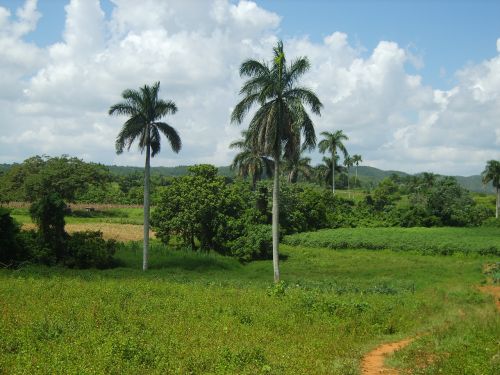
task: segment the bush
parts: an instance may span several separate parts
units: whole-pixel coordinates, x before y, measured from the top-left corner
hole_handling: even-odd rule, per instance
[[[272,256],[272,227],[269,225],[254,225],[246,227],[244,234],[231,243],[230,247],[231,249],[231,255],[238,258],[241,262],[247,262],[256,259],[270,259]]]
[[[86,231],[82,232],[76,232],[71,235],[67,242],[67,251],[62,263],[66,266],[72,268],[78,268],[82,269],[87,268],[100,268],[98,269],[108,268],[114,265],[114,261],[113,256],[116,251],[116,241],[103,239],[102,232],[98,231]]]
[[[20,230],[18,225],[10,215],[10,211],[4,208],[0,207],[0,263],[7,265],[12,265],[25,260],[29,257],[27,252],[20,239]]]

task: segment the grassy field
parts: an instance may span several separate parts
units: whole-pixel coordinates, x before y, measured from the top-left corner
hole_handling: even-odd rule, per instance
[[[361,248],[378,250],[385,249],[400,251],[415,251],[426,254],[451,254],[456,252],[500,255],[500,228],[454,228],[448,227],[418,228],[395,228],[350,228],[328,229],[312,232],[300,233],[285,237],[285,243],[292,245],[298,245],[310,247],[320,247],[336,249],[352,249]]]
[[[120,224],[143,225],[143,208],[138,206],[125,206],[103,205],[87,205],[87,206],[95,208],[95,211],[87,212],[85,208],[86,205],[73,205],[71,214],[66,216],[65,220],[67,224],[80,224],[97,223]],[[29,212],[29,208],[26,206],[11,208],[11,215],[18,223],[25,224],[31,224],[32,222]]]
[[[414,371],[453,374],[492,374],[499,373],[498,338],[500,334],[500,319],[490,298],[475,289],[485,278],[481,271],[484,264],[499,259],[486,256],[424,256],[411,252],[357,250],[335,251],[317,248],[283,246],[282,276],[286,283],[275,286],[271,285],[272,267],[270,260],[243,265],[232,259],[213,255],[170,250],[154,242],[149,273],[140,272],[141,254],[139,243],[128,243],[117,253],[122,267],[104,271],[88,270],[83,271],[27,266],[17,270],[0,270],[0,373],[65,373],[94,374],[99,373],[236,374],[358,374],[361,357],[380,343],[418,334],[425,334],[392,360],[396,365]],[[429,354],[431,347],[437,354]]]

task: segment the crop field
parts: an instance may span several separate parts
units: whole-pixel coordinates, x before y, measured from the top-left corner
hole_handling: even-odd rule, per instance
[[[412,252],[376,251],[359,249],[341,251],[301,246],[283,246],[282,276],[285,282],[276,286],[271,284],[272,268],[271,261],[259,261],[244,265],[233,259],[211,254],[172,250],[153,241],[150,272],[141,272],[141,243],[127,242],[117,254],[121,266],[110,270],[74,270],[36,266],[25,266],[17,270],[0,270],[0,373],[64,373],[95,374],[99,373],[218,374],[358,374],[363,356],[382,342],[391,342],[407,337],[416,337],[415,341],[390,359],[391,365],[420,374],[496,374],[500,368],[498,340],[500,336],[500,319],[491,297],[480,292],[476,287],[487,280],[482,272],[484,264],[497,262],[497,257],[457,254],[450,256],[425,256]]]
[[[336,249],[354,249],[361,248],[377,250],[384,249],[399,251],[414,251],[426,254],[440,254],[445,255],[457,252],[468,254],[469,253],[500,255],[500,228],[481,227],[477,228],[460,228],[442,227],[422,228],[416,227],[414,228],[349,228],[329,229],[312,232],[300,233],[285,237],[285,243],[292,245],[298,245],[310,247],[320,247]]]

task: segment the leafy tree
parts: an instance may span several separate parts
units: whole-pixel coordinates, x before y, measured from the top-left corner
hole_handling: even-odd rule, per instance
[[[126,89],[122,94],[124,101],[111,106],[109,110],[109,115],[124,115],[129,117],[116,139],[116,154],[121,154],[126,146],[129,150],[134,141],[138,139],[141,153],[146,151],[144,178],[144,233],[143,256],[143,270],[147,270],[148,266],[149,234],[150,204],[150,159],[160,152],[161,146],[161,132],[167,138],[173,151],[177,153],[181,148],[181,140],[176,130],[168,124],[160,121],[164,116],[177,113],[177,107],[173,101],[158,98],[160,83],[156,82],[153,86],[146,85],[137,90]]]
[[[311,148],[316,145],[316,138],[313,123],[305,109],[304,104],[308,106],[314,114],[319,115],[322,105],[314,92],[307,88],[298,86],[297,81],[311,67],[307,57],[300,57],[287,66],[282,42],[280,40],[274,48],[274,57],[270,64],[253,60],[244,61],[240,68],[240,76],[249,78],[241,87],[240,94],[243,98],[232,111],[231,122],[240,124],[246,115],[255,104],[259,107],[250,122],[248,130],[248,136],[264,155],[271,157],[274,161],[273,208],[272,217],[274,281],[278,282],[280,278],[279,273],[279,168],[282,156],[292,155],[296,150],[297,145],[296,138],[297,133],[302,133],[306,147]]]
[[[321,153],[330,152],[332,160],[337,161],[337,150],[340,150],[344,155],[344,157],[347,157],[348,153],[343,141],[348,140],[348,136],[344,134],[342,130],[338,130],[332,133],[330,132],[322,132],[321,134],[324,138],[319,143],[319,149]],[[335,195],[335,163],[331,166],[332,174],[332,191]]]
[[[161,195],[157,206],[152,215],[152,222],[155,233],[164,243],[168,243],[172,236],[180,236],[184,244],[195,250],[197,241],[203,251],[213,250],[222,254],[235,256],[244,261],[265,257],[268,253],[268,245],[271,246],[271,236],[266,236],[267,231],[271,234],[269,228],[264,228],[265,219],[255,207],[257,193],[251,190],[249,185],[237,182],[229,184],[224,177],[217,175],[217,169],[210,165],[198,165],[189,168],[189,175],[176,178],[165,189]]]
[[[26,159],[23,163],[14,165],[2,178],[2,193],[8,198],[4,200],[27,201],[33,202],[47,194],[52,193],[56,193],[63,199],[70,202],[75,201],[76,197],[84,192],[91,186],[101,186],[110,180],[110,175],[108,169],[102,165],[93,163],[87,163],[77,158],[64,155],[60,157],[36,156]]]
[[[496,189],[496,207],[495,216],[498,220],[499,215],[500,201],[500,161],[494,160],[489,160],[486,165],[485,169],[482,173],[482,179],[484,184],[491,182]]]
[[[252,179],[252,186],[255,188],[257,181],[261,179],[263,174],[267,174],[268,178],[272,176],[272,169],[273,161],[261,153],[258,147],[248,136],[248,132],[244,131],[242,133],[243,138],[230,144],[230,148],[240,150],[240,152],[235,156],[231,165],[232,170],[237,169],[238,175],[244,178],[250,175]]]

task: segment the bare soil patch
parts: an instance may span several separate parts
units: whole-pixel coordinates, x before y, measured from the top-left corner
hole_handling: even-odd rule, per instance
[[[102,231],[104,239],[113,239],[120,242],[133,241],[139,241],[143,239],[143,225],[125,224],[103,223],[79,223],[75,224],[66,224],[65,228],[68,233],[73,233],[73,232],[90,230],[93,231]],[[35,229],[35,224],[24,224],[22,229],[28,230]],[[150,238],[154,238],[153,232],[150,232]]]

